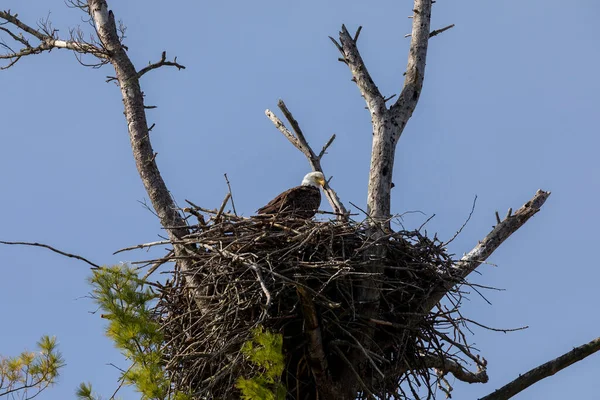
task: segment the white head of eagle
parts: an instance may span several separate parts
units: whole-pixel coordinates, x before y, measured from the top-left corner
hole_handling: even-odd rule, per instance
[[[319,188],[325,184],[325,176],[320,172],[311,172],[304,176],[301,185],[287,190],[280,194],[263,207],[258,210],[258,214],[274,214],[278,216],[299,218],[306,219],[312,218],[316,213],[321,201],[321,196]]]

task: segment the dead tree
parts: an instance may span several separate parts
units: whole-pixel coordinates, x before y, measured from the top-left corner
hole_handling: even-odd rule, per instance
[[[457,308],[449,311],[440,304],[446,295],[459,295],[458,286],[467,284],[466,278],[512,234],[540,210],[550,193],[540,190],[516,212],[509,211],[503,219],[496,215],[498,225],[469,252],[459,260],[451,260],[444,251],[444,243],[426,238],[418,232],[394,232],[389,225],[393,215],[390,206],[395,149],[417,105],[423,86],[428,45],[431,38],[452,27],[430,30],[433,0],[414,0],[412,33],[404,84],[396,101],[389,105],[371,77],[357,47],[361,28],[352,34],[343,25],[337,39],[330,38],[341,55],[339,60],[347,65],[371,116],[373,139],[365,224],[354,224],[335,191],[326,183],[325,192],[339,223],[322,224],[311,222],[299,226],[283,221],[268,221],[243,218],[223,211],[228,198],[218,210],[213,211],[194,206],[184,210],[199,218],[199,224],[191,227],[175,204],[159,171],[150,139],[140,78],[150,71],[166,66],[185,68],[175,60],[169,62],[164,51],[160,60],[138,70],[129,59],[120,28],[106,0],[70,0],[90,17],[96,33],[91,40],[86,40],[82,32],[76,29],[68,39],[61,39],[48,23],[34,28],[9,11],[0,12],[4,69],[12,67],[24,57],[56,49],[67,49],[81,56],[93,56],[95,66],[112,65],[121,93],[135,164],[156,213],[170,240],[137,246],[144,247],[169,243],[174,250],[158,263],[175,261],[180,272],[181,283],[164,290],[188,303],[163,304],[169,312],[182,305],[196,311],[199,321],[224,310],[205,300],[223,285],[208,274],[202,280],[197,271],[197,263],[223,269],[233,276],[247,277],[256,290],[243,293],[258,305],[239,311],[251,315],[261,314],[261,321],[268,323],[268,310],[276,299],[295,298],[292,304],[279,299],[281,308],[289,307],[300,319],[294,322],[301,335],[294,344],[303,351],[289,356],[296,361],[288,366],[288,398],[334,399],[418,397],[416,385],[440,385],[441,391],[447,391],[445,376],[450,373],[463,382],[487,383],[486,360],[476,354],[460,336],[459,324],[464,322]],[[493,399],[508,398],[539,380],[599,350],[600,342],[596,339],[520,377],[486,398]],[[306,158],[313,170],[321,171],[321,160],[335,135],[317,153],[310,147],[297,121],[281,100],[278,107],[290,123],[291,132],[272,111],[265,112],[275,125]],[[288,266],[293,274],[270,270],[260,263],[275,252],[285,250],[285,257],[307,247],[320,259],[318,273],[307,274],[300,269],[309,260],[282,257],[279,266]],[[223,358],[225,366],[236,372],[233,360],[239,360],[239,336],[235,352]],[[382,289],[390,290],[389,281],[393,281],[398,302],[393,304]],[[241,253],[240,249],[265,239],[271,240],[265,246]],[[414,278],[418,293],[404,287],[408,275]],[[187,378],[181,380],[191,391],[201,382]],[[462,358],[471,359],[477,371],[468,371]],[[347,313],[333,312],[341,304],[348,304]],[[293,374],[290,367],[307,367],[304,373]],[[338,258],[347,251],[357,256],[352,259]],[[443,349],[444,345],[452,347],[459,357]],[[449,337],[444,329],[449,329],[460,337]],[[334,273],[326,272],[335,258]],[[203,371],[211,366],[195,364]],[[200,213],[210,215],[208,224]],[[206,377],[214,378],[216,373],[208,371]],[[231,303],[219,303],[220,307],[230,307]],[[407,384],[407,394],[399,387]],[[343,296],[352,293],[351,300]],[[177,328],[172,329],[177,340]]]

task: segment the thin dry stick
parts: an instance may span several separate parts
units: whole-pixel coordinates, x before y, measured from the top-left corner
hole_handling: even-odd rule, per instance
[[[231,185],[227,175],[226,172],[224,175],[229,192],[231,195],[231,203],[234,215],[238,215],[236,210],[234,201],[232,193]]]
[[[494,229],[467,254],[458,261],[452,272],[453,274],[452,279],[448,279],[443,286],[436,290],[423,305],[423,309],[429,311],[438,303],[453,286],[462,281],[481,264],[510,236],[522,226],[534,215],[539,211],[551,193],[546,191],[538,190],[531,200],[526,203],[512,215],[506,218],[494,227]]]
[[[475,209],[477,199],[477,195],[476,195],[473,201],[472,207],[470,212],[466,220],[461,227],[455,234],[454,236],[447,241],[443,243],[443,246],[446,246],[456,239],[468,223],[470,220],[472,216]]]
[[[174,66],[179,70],[187,68],[177,62],[177,58],[175,57],[174,61],[166,61],[166,51],[162,51],[161,60],[155,63],[150,64],[144,68],[138,71],[138,79],[142,77],[146,73],[152,70],[157,69],[164,66]]]
[[[159,245],[170,244],[171,244],[171,240],[161,240],[163,241],[158,241],[140,244],[120,249],[114,252],[113,255],[119,254],[119,253],[132,250],[137,249],[147,248]]]
[[[61,251],[51,246],[45,244],[30,242],[20,242],[0,241],[0,244],[13,245],[19,245],[32,246],[46,248],[52,251],[62,255],[70,258],[74,258],[85,262],[90,265],[96,269],[102,268],[97,264],[92,262],[81,256]]]
[[[198,243],[198,245],[210,251],[225,255],[235,261],[238,261],[254,270],[257,276],[257,278],[266,298],[265,308],[269,307],[271,303],[271,295],[265,284],[261,271],[259,266],[252,262],[239,255],[223,249],[219,249],[213,246],[201,243]]]
[[[455,25],[454,23],[443,28],[435,30],[430,32],[429,37],[430,38],[431,38],[440,34],[447,30],[448,30],[454,27]]]
[[[218,223],[220,219],[225,207],[227,203],[230,199],[231,198],[231,194],[229,191],[225,197],[215,217],[215,221]]]
[[[168,252],[166,256],[160,259],[155,261],[153,265],[149,268],[147,272],[142,279],[143,281],[147,280],[149,276],[159,268],[159,267],[167,262],[171,261],[172,258],[174,254],[172,250]]]

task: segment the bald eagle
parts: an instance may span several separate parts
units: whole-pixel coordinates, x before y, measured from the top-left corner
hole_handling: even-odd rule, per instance
[[[263,207],[258,210],[258,214],[274,214],[287,217],[292,217],[306,219],[312,218],[316,213],[321,201],[321,196],[319,187],[324,185],[325,181],[324,175],[320,172],[310,172],[303,179],[301,185],[287,190],[280,194]]]

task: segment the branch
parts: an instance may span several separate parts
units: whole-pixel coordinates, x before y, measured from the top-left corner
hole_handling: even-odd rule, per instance
[[[166,51],[162,51],[161,60],[155,63],[150,64],[144,68],[139,71],[137,75],[138,79],[142,77],[146,73],[154,69],[157,69],[164,66],[175,66],[179,70],[187,68],[177,62],[176,56],[173,61],[166,61]]]
[[[85,262],[91,266],[96,269],[101,268],[101,266],[90,261],[83,257],[73,254],[64,252],[48,245],[39,243],[27,242],[18,242],[0,241],[0,244],[13,245],[19,245],[32,246],[46,248],[54,252],[70,258],[74,258]]]
[[[172,242],[168,240],[160,240],[162,241],[157,241],[148,243],[140,244],[133,246],[120,249],[114,252],[113,255],[119,254],[119,253],[136,249],[150,248],[151,247],[159,245],[169,244]]]
[[[337,135],[333,134],[323,147],[319,154],[317,158],[320,160],[321,160],[324,155],[327,154],[326,152],[329,147],[333,142],[335,140],[336,136]]]
[[[107,0],[87,0],[89,7],[89,12],[95,25],[99,40],[110,56],[110,61],[114,68],[122,95],[129,134],[135,163],[145,189],[162,226],[165,228],[172,243],[176,256],[182,256],[187,255],[185,245],[179,244],[179,240],[189,233],[184,219],[179,212],[163,179],[156,163],[155,153],[151,144],[145,110],[143,93],[140,86],[139,75],[127,54],[118,32],[113,12],[108,10]],[[202,309],[200,297],[202,289],[196,283],[193,274],[185,273],[192,269],[191,261],[182,257],[178,262],[190,289],[194,292],[197,305]]]
[[[348,66],[353,77],[353,80],[359,88],[361,95],[365,100],[371,115],[382,115],[387,111],[384,99],[378,88],[371,77],[362,58],[356,45],[359,33],[362,28],[360,26],[353,38],[350,34],[344,24],[339,34],[339,43],[330,37],[342,55],[344,61]]]
[[[467,370],[461,365],[458,362],[440,357],[438,356],[428,355],[423,357],[424,365],[428,368],[432,368],[438,370],[444,375],[449,372],[453,374],[455,378],[461,381],[469,383],[488,383],[489,378],[485,369],[478,367],[478,372],[472,372]]]
[[[12,25],[27,34],[41,43],[35,46],[31,45],[28,39],[20,32],[18,34],[6,27],[0,26],[0,31],[4,32],[22,47],[18,50],[14,50],[4,42],[0,42],[0,46],[8,51],[4,54],[0,54],[0,59],[5,60],[10,60],[8,64],[0,69],[8,69],[18,62],[24,56],[39,54],[45,51],[49,51],[53,49],[68,49],[81,54],[91,54],[102,60],[101,64],[106,63],[107,55],[105,50],[90,43],[74,40],[61,40],[56,35],[56,30],[51,29],[49,22],[42,26],[42,29],[35,29],[19,20],[16,14],[11,14],[10,11],[0,11],[0,19],[6,21],[0,25]]]
[[[532,385],[545,378],[553,375],[565,368],[591,355],[600,350],[600,337],[586,344],[575,348],[559,357],[537,367],[532,369],[506,385],[492,393],[479,400],[502,400],[510,398],[514,396]]]
[[[373,128],[373,138],[367,202],[368,207],[367,211],[373,225],[380,224],[388,228],[391,214],[391,190],[394,185],[392,181],[395,154],[395,150],[400,137],[417,104],[422,89],[430,29],[430,24],[432,0],[414,0],[412,34],[405,80],[402,90],[396,102],[388,109],[384,98],[371,77],[359,52],[356,45],[357,34],[353,38],[344,25],[339,35],[339,43],[331,38],[343,57],[341,61],[348,65],[357,86],[366,102],[371,115]]]
[[[455,25],[454,23],[443,28],[436,30],[430,32],[429,37],[430,38],[438,35],[449,29],[453,28]]]
[[[428,42],[430,35],[430,25],[432,0],[414,0],[413,21],[410,46],[407,66],[403,88],[398,99],[390,109],[392,116],[396,119],[396,123],[404,127],[415,109],[422,89],[425,71]]]
[[[304,154],[313,170],[323,173],[322,167],[320,162],[327,149],[335,138],[335,134],[330,138],[318,155],[314,152],[308,143],[298,123],[283,101],[279,99],[278,106],[292,127],[295,133],[292,133],[278,117],[271,111],[267,109],[265,113],[279,131],[300,151]],[[340,220],[347,220],[349,213],[339,198],[336,192],[329,186],[329,180],[327,180],[323,187],[326,196],[334,212]]]
[[[551,193],[546,191],[538,190],[532,199],[526,203],[512,215],[507,214],[504,220],[494,227],[493,230],[468,253],[461,258],[455,265],[454,269],[451,273],[451,277],[427,299],[423,307],[425,311],[431,310],[445,295],[451,288],[460,283],[473,271],[480,265],[510,236],[522,226],[534,215],[539,211]]]

